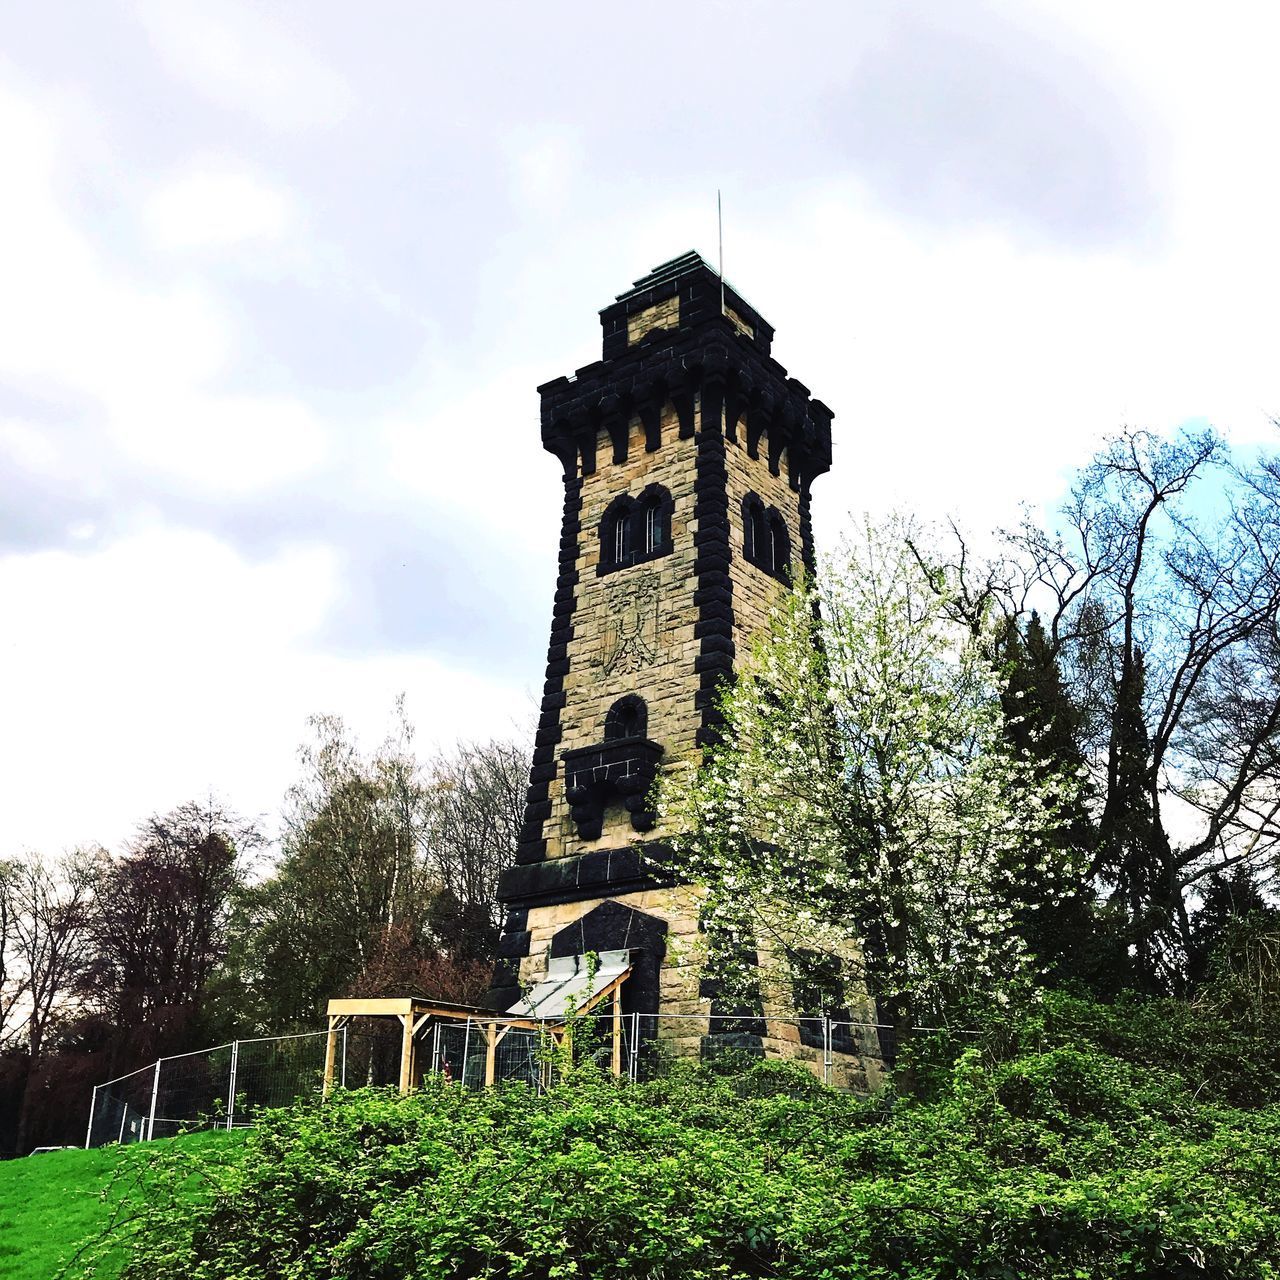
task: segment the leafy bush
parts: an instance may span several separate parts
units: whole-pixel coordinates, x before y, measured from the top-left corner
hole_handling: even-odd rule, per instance
[[[273,1113],[247,1141],[242,1159],[230,1164],[175,1150],[156,1157],[168,1173],[150,1178],[124,1280],[297,1280],[327,1277],[373,1280],[453,1280],[464,1277],[727,1280],[731,1277],[923,1279],[949,1277],[1215,1277],[1267,1280],[1280,1276],[1280,1107],[1250,1112],[1198,1101],[1178,1076],[1138,1068],[1086,1048],[1057,1047],[990,1066],[973,1050],[954,1065],[948,1090],[931,1102],[842,1096],[777,1063],[761,1063],[735,1078],[685,1068],[652,1085],[628,1086],[588,1074],[541,1097],[518,1085],[476,1094],[443,1083],[406,1098],[371,1090]],[[155,1188],[189,1186],[195,1176],[206,1190],[196,1205],[167,1199]]]
[[[1179,1076],[1202,1100],[1218,1100],[1245,1107],[1280,1102],[1280,1014],[1261,1019],[1237,1016],[1205,1003],[1193,1004],[1175,999],[1152,999],[1130,994],[1109,1005],[1061,992],[1047,992],[1040,1006],[1012,1028],[1006,1022],[994,1025],[986,1043],[996,1058],[1072,1045],[1087,1045],[1098,1052]]]

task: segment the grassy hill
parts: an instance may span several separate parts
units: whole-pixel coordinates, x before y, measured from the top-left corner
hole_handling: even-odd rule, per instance
[[[51,1280],[65,1273],[69,1280],[85,1275],[85,1265],[75,1258],[83,1245],[101,1238],[122,1206],[119,1192],[137,1187],[150,1173],[149,1158],[155,1148],[150,1146],[110,1147],[90,1151],[70,1149],[0,1163],[0,1280]],[[242,1145],[244,1134],[204,1133],[176,1139],[166,1144],[202,1156]],[[122,1231],[113,1246],[109,1244],[94,1272],[95,1280],[113,1280],[126,1259],[127,1237]],[[180,1194],[189,1188],[168,1188]]]

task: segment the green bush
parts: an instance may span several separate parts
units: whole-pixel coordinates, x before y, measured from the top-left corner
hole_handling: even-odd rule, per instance
[[[926,1104],[890,1096],[861,1100],[822,1089],[792,1068],[764,1062],[736,1076],[677,1069],[659,1083],[630,1087],[587,1074],[541,1097],[518,1085],[479,1094],[440,1084],[407,1098],[371,1090],[274,1113],[248,1138],[242,1159],[230,1164],[175,1150],[156,1157],[188,1171],[150,1179],[151,1198],[138,1206],[127,1280],[311,1280],[316,1277],[410,1280],[480,1277],[720,1280],[736,1277],[852,1278],[1197,1277],[1273,1280],[1280,1275],[1280,1107],[1249,1112],[1196,1100],[1180,1077],[1135,1067],[1085,1047],[1055,1047],[990,1066],[973,1050],[954,1065],[948,1089]],[[189,1184],[195,1175],[206,1190],[198,1203],[167,1203],[153,1188]]]
[[[1017,1024],[993,1023],[986,1038],[996,1057],[1080,1044],[1131,1063],[1179,1075],[1200,1098],[1252,1107],[1280,1101],[1280,1012],[1265,1020],[1232,1016],[1208,1004],[1194,1004],[1174,999],[1152,999],[1130,994],[1109,1005],[1061,992],[1047,992],[1039,1006]]]

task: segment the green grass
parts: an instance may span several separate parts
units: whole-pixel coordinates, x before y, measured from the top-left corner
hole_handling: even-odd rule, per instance
[[[123,1237],[101,1258],[91,1273],[75,1259],[80,1246],[100,1236],[109,1227],[114,1207],[113,1200],[102,1195],[117,1174],[126,1179],[143,1165],[159,1144],[142,1144],[123,1147],[112,1146],[90,1151],[75,1149],[46,1153],[0,1163],[0,1280],[52,1280],[63,1275],[72,1280],[91,1274],[95,1280],[113,1280],[126,1257],[128,1244]],[[243,1142],[243,1133],[200,1133],[167,1141],[196,1149]]]

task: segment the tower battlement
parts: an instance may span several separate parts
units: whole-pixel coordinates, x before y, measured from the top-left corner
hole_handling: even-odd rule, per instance
[[[769,437],[768,465],[776,476],[784,454],[790,455],[789,478],[795,489],[830,468],[832,412],[770,355],[774,329],[727,284],[721,309],[721,278],[697,253],[691,252],[658,267],[600,312],[603,331],[603,359],[540,386],[543,446],[584,476],[594,474],[602,435],[608,439],[614,465],[627,462],[631,419],[638,416],[645,428],[645,448],[652,452],[660,443],[659,422],[664,405],[670,403],[678,414],[681,439],[694,435],[694,400],[705,387],[723,403],[725,433],[735,442],[741,426],[749,455],[755,458],[761,437]]]

